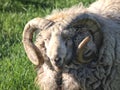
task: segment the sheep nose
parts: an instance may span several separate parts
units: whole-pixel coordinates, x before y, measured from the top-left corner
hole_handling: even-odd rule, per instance
[[[62,60],[60,57],[56,57],[58,58],[55,58],[55,62],[58,63]]]
[[[56,66],[60,68],[62,67],[63,63],[63,62],[62,58],[58,57],[55,59],[54,58],[55,64]]]

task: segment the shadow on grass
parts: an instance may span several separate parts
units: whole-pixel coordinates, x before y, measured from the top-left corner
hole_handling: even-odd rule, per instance
[[[49,8],[54,6],[53,3],[54,5],[54,0],[52,1],[46,1],[48,0],[44,1],[40,1],[28,0],[17,0],[20,1],[22,4],[27,5],[34,5],[36,9],[41,8],[39,7],[45,8]]]
[[[30,9],[31,11],[33,7],[34,9],[35,10],[41,9],[45,9],[49,8],[53,9],[55,5],[54,4],[54,0],[49,1],[47,0],[46,1],[42,0],[38,1],[40,0],[12,0],[14,1],[8,0],[9,1],[5,0],[7,1],[1,2],[0,6],[1,8],[0,7],[0,12],[16,12],[17,13],[21,12],[25,12]]]

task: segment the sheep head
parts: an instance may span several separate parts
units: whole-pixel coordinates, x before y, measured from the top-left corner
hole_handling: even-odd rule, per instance
[[[101,45],[102,39],[102,33],[100,29],[101,27],[98,21],[94,18],[87,14],[82,14],[77,16],[65,25],[63,22],[55,22],[51,20],[44,19],[38,18],[32,20],[27,23],[24,29],[23,36],[23,42],[25,50],[31,62],[36,65],[42,64],[46,62],[46,61],[51,63],[55,70],[56,69],[60,68],[59,69],[72,62],[72,60],[76,60],[80,62],[81,63],[87,63],[96,58],[97,56],[98,51]],[[36,40],[35,45],[32,40],[33,34],[33,32],[37,30],[38,28],[40,31]],[[48,58],[45,58],[46,57]]]

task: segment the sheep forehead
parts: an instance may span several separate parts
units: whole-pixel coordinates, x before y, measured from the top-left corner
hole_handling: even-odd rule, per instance
[[[62,30],[58,29],[53,29],[51,30],[44,30],[40,32],[38,36],[42,36],[42,37],[44,40],[49,39],[50,40],[52,36],[54,37],[58,37],[64,39],[69,39],[75,35],[75,32],[71,30],[71,31],[66,29]]]

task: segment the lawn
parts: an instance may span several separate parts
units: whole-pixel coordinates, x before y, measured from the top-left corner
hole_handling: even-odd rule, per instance
[[[26,23],[33,18],[38,17],[43,17],[48,14],[54,9],[60,8],[58,9],[60,9],[73,6],[81,2],[86,6],[87,6],[92,2],[96,0],[0,0],[0,90],[39,90],[35,87],[34,82],[34,81],[36,74],[34,67],[35,67],[28,59],[23,48],[22,42],[22,35],[23,29]]]

